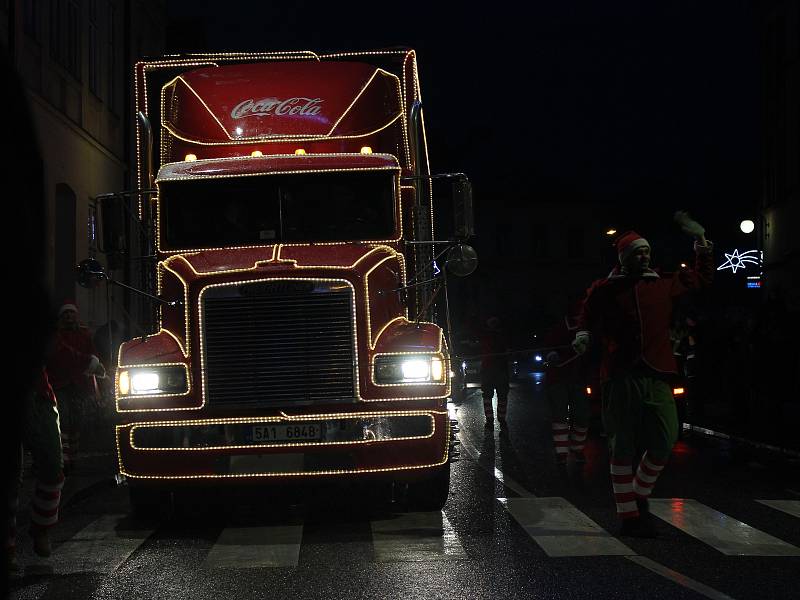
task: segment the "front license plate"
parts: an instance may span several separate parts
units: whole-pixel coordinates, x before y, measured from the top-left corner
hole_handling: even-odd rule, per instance
[[[294,441],[313,441],[322,439],[322,427],[320,423],[280,423],[274,424],[253,425],[251,433],[251,438],[253,442],[270,442],[275,441],[279,442]]]

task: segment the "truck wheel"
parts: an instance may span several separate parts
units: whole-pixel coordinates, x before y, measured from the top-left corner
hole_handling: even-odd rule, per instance
[[[157,518],[162,516],[168,514],[171,508],[172,500],[170,492],[162,489],[157,489],[144,487],[132,486],[129,489],[129,498],[132,516],[139,518]]]
[[[450,481],[450,462],[441,467],[431,479],[407,484],[406,504],[409,511],[433,511],[440,510],[444,507],[448,497]]]

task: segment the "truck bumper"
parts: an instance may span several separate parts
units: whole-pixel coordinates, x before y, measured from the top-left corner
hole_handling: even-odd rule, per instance
[[[448,411],[428,410],[314,414],[208,419],[142,421],[116,426],[116,440],[120,473],[128,479],[156,483],[160,481],[217,480],[231,482],[329,479],[338,477],[383,476],[409,480],[428,477],[430,472],[448,461],[451,432]]]

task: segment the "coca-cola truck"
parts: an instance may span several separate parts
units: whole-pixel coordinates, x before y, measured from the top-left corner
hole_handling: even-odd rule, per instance
[[[415,52],[408,49],[323,55],[309,52],[178,56],[140,62],[135,70],[138,187],[133,191],[99,197],[107,256],[118,269],[109,272],[91,258],[79,265],[79,282],[90,287],[102,280],[139,292],[151,322],[149,333],[121,344],[115,378],[117,452],[120,475],[128,482],[133,509],[146,510],[163,503],[168,493],[184,486],[328,481],[346,479],[389,483],[410,508],[441,508],[447,499],[455,430],[447,411],[451,372],[447,328],[447,275],[465,275],[475,268],[475,252],[464,243],[472,233],[470,185],[463,174],[435,175],[429,169]],[[445,198],[447,234],[434,227],[433,198]],[[143,264],[141,282],[125,281],[117,272],[134,273]]]

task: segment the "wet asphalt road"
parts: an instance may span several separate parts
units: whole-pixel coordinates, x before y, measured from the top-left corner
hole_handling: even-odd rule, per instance
[[[596,425],[590,433],[586,466],[558,470],[553,459],[546,408],[537,386],[520,385],[511,390],[508,435],[484,431],[479,391],[475,388],[455,409],[460,423],[463,450],[453,466],[450,500],[442,513],[409,514],[370,507],[368,501],[356,501],[359,490],[339,486],[304,490],[302,502],[256,496],[222,506],[181,506],[174,514],[153,522],[130,519],[125,487],[99,486],[92,494],[67,508],[53,536],[56,542],[54,556],[48,561],[36,561],[23,554],[24,575],[11,583],[11,598],[332,598],[726,598],[800,598],[800,517],[759,501],[780,500],[791,508],[800,502],[800,466],[798,462],[695,434],[679,441],[653,497],[684,499],[666,504],[677,519],[693,520],[682,508],[690,498],[706,508],[705,525],[732,524],[739,551],[798,555],[772,556],[729,556],[719,550],[725,540],[699,539],[660,519],[656,540],[620,538],[627,555],[558,556],[575,551],[563,529],[552,531],[552,525],[526,530],[509,507],[545,501],[569,507],[569,512],[596,523],[598,532],[587,535],[613,541],[617,528],[608,475],[605,442]],[[763,533],[779,538],[780,546],[764,547]]]

